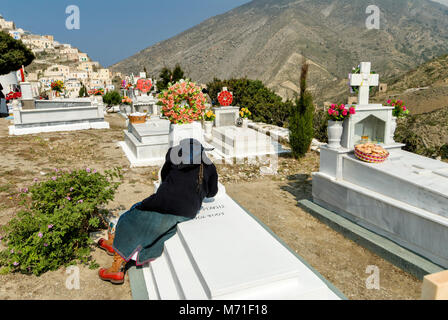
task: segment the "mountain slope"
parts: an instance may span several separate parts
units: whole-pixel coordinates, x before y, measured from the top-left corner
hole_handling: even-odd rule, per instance
[[[392,97],[398,97],[404,100],[412,114],[418,114],[425,113],[444,108],[448,108],[448,55],[445,54],[437,58],[433,59],[410,71],[391,78],[387,81],[389,85],[387,94],[379,94],[371,99],[379,102],[383,102]]]
[[[448,7],[426,0],[256,0],[223,14],[212,18],[172,38],[154,45],[111,67],[115,71],[136,73],[146,67],[152,74],[157,74],[163,66],[172,66],[179,62],[194,81],[208,82],[213,78],[247,77],[259,79],[285,97],[291,97],[297,89],[301,59],[304,54],[312,63],[310,78],[311,89],[320,95],[328,83],[337,79],[344,79],[351,68],[361,61],[372,61],[375,70],[385,77],[409,70],[432,58],[448,52]],[[366,9],[370,5],[377,5],[381,10],[381,21],[380,30],[367,30],[365,23],[367,18]]]

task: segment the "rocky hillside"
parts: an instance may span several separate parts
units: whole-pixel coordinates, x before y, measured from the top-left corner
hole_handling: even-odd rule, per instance
[[[179,62],[193,80],[206,82],[214,78],[246,77],[259,79],[284,97],[290,97],[298,90],[299,66],[304,54],[311,62],[310,84],[319,100],[325,100],[325,97],[348,93],[347,86],[343,86],[348,72],[361,61],[372,61],[375,70],[385,77],[409,70],[448,51],[448,7],[428,0],[254,0],[249,3],[210,19],[168,40],[158,43],[111,67],[115,71],[136,73],[145,67],[153,73],[158,73],[163,66],[172,66]],[[370,5],[377,5],[381,10],[381,21],[380,30],[368,30],[365,25],[367,17],[366,8]],[[334,92],[328,93],[328,83]]]
[[[388,80],[389,86],[388,91],[386,95],[378,95],[373,99],[377,101],[382,102],[390,98],[397,97],[404,100],[408,106],[412,114],[419,114],[433,111],[448,107],[448,55],[443,55],[435,59],[433,59],[410,71],[393,77]]]

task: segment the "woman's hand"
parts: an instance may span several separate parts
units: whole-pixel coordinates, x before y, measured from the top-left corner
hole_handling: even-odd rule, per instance
[[[130,211],[131,210],[132,210],[136,208],[137,206],[141,205],[142,202],[139,202],[135,204],[131,207]]]

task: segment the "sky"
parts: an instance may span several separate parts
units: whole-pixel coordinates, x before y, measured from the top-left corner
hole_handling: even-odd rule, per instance
[[[54,35],[56,41],[63,43],[69,43],[87,53],[95,61],[99,61],[105,68],[136,53],[141,50],[156,43],[169,38],[190,28],[213,16],[222,14],[251,0],[139,0],[129,1],[105,0],[1,0],[0,13],[6,20],[15,22],[18,28],[22,28],[35,34]],[[80,18],[80,30],[67,30],[66,21],[70,14],[66,14],[66,8],[71,5],[79,6]]]

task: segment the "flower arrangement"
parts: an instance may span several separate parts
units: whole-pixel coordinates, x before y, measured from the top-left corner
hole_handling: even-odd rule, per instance
[[[52,91],[53,91],[57,92],[62,93],[65,88],[64,83],[62,80],[58,80],[51,83],[51,87]]]
[[[349,107],[343,104],[335,105],[337,104],[332,104],[330,108],[328,110],[328,116],[329,120],[334,121],[343,121],[351,116],[351,115],[356,114],[355,107],[353,106]]]
[[[240,117],[244,119],[248,119],[252,114],[249,110],[248,108],[241,108],[240,111]]]
[[[104,95],[104,89],[102,88],[98,89],[94,89],[89,91],[88,92],[89,95],[100,96]]]
[[[14,92],[12,91],[6,95],[6,100],[8,101],[21,98],[22,96],[21,92]]]
[[[158,97],[161,105],[162,105],[162,114],[168,118],[172,124],[186,124],[198,120],[202,120],[205,107],[206,99],[200,87],[188,80],[181,80],[173,85],[170,82],[168,89],[163,91]]]
[[[122,100],[122,103],[126,105],[132,105],[133,101],[132,99],[127,96],[124,96]]]
[[[388,100],[385,105],[386,106],[390,106],[394,107],[393,114],[394,117],[401,118],[406,117],[409,113],[409,111],[402,100],[398,100],[394,99],[392,100]]]
[[[215,113],[213,111],[209,110],[210,111],[205,112],[204,116],[204,120],[207,121],[214,121],[216,117]]]
[[[352,94],[357,94],[359,91],[359,87],[357,86],[350,86],[350,92]],[[358,65],[357,67],[353,67],[352,70],[352,74],[360,74],[361,70],[361,67]],[[372,71],[371,70],[371,74],[376,74],[376,72]],[[372,91],[374,87],[370,87],[370,91]],[[349,74],[349,80],[351,76]],[[350,85],[350,81],[349,84]]]

